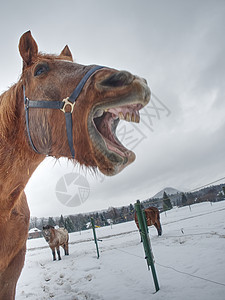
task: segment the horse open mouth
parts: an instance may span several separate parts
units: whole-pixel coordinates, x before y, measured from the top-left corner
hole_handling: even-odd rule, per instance
[[[137,103],[135,104],[129,104],[121,106],[109,105],[105,104],[103,105],[99,105],[93,109],[89,116],[89,124],[88,128],[91,139],[96,149],[102,153],[114,166],[117,166],[116,171],[117,172],[121,171],[124,167],[131,163],[135,160],[135,155],[132,151],[127,149],[119,140],[116,135],[116,130],[120,120],[124,120],[128,122],[132,122],[139,123],[140,119],[139,111],[144,105]],[[113,175],[113,173],[111,174],[108,171],[104,174],[109,175]]]

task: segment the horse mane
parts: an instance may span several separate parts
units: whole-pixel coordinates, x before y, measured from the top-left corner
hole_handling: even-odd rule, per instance
[[[18,102],[22,95],[22,83],[21,78],[17,83],[12,86],[0,96],[0,122],[1,132],[0,130],[1,138],[3,139],[7,137],[12,133],[10,132],[9,131],[9,127],[15,131],[16,127],[14,126],[9,126],[9,124],[15,123],[16,120],[20,110],[21,112],[21,108]]]

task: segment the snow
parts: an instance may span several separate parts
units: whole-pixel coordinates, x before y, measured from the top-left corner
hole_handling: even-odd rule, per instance
[[[31,233],[40,232],[42,231],[37,228],[31,228],[28,233]]]
[[[140,300],[144,299],[163,300],[189,299],[220,300],[225,299],[225,201],[214,203],[204,203],[192,205],[190,210],[188,206],[181,208],[174,208],[166,213],[161,213],[161,221],[164,234],[159,238],[154,227],[149,228],[152,248],[155,259],[155,266],[160,288],[156,294],[151,271],[148,271],[143,248],[138,231],[134,222],[129,222],[111,226],[97,228],[96,232],[99,239],[100,258],[97,259],[96,250],[92,230],[83,231],[70,234],[69,256],[62,255],[62,261],[52,261],[52,252],[43,238],[28,240],[25,265],[18,283],[16,300],[28,299],[85,300]]]

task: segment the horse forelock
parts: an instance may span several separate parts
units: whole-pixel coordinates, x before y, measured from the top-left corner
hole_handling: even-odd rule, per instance
[[[40,59],[58,60],[63,60],[70,61],[71,63],[71,59],[67,59],[69,58],[66,56],[54,54],[45,53],[43,52],[39,52],[37,58]]]

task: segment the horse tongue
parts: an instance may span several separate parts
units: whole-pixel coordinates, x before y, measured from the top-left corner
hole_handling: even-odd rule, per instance
[[[109,113],[105,113],[104,119],[103,117],[100,123],[99,123],[97,127],[99,131],[102,135],[104,137],[108,139],[109,140],[114,140],[114,134],[111,129],[112,128],[112,124],[113,120],[111,114]]]

